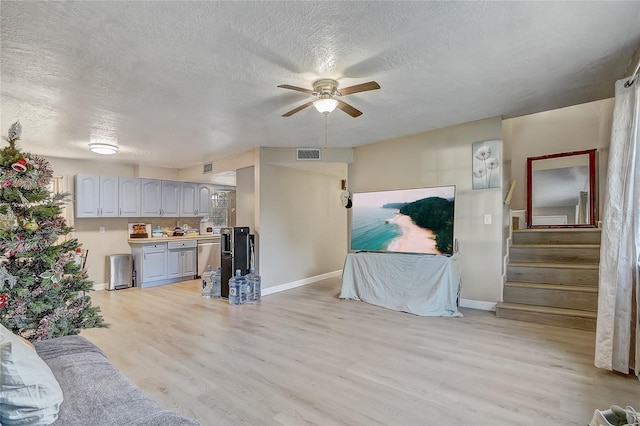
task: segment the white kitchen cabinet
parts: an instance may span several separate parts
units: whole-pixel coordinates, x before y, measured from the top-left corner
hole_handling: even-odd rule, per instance
[[[197,216],[198,206],[197,204],[198,200],[197,195],[198,189],[198,185],[194,183],[185,183],[187,182],[181,184],[180,205],[179,204],[180,211],[180,217],[192,217]]]
[[[167,276],[170,278],[176,278],[182,276],[182,263],[181,265],[182,257],[182,249],[174,249],[168,250],[167,265]]]
[[[211,212],[212,200],[211,201],[212,193],[212,188],[210,185],[200,184],[199,183],[197,191],[197,203],[196,216],[204,217],[205,216],[210,216]]]
[[[100,201],[99,192],[100,186],[99,181],[100,177],[96,175],[75,175],[75,205],[76,209],[75,214],[76,218],[87,217],[98,217]]]
[[[156,179],[143,179],[79,174],[75,176],[76,194],[75,198],[76,218],[107,217],[196,217],[209,215],[211,210],[211,187],[203,184],[168,181]]]
[[[112,176],[100,176],[100,217],[118,217],[118,177]]]
[[[134,178],[127,178],[119,177],[119,216],[122,217],[140,217],[141,207],[141,198],[140,179]]]
[[[197,274],[197,247],[186,249],[183,250],[183,276],[188,277],[188,276],[195,277]]]
[[[165,181],[153,179],[142,179],[141,185],[142,201],[142,216],[147,217],[156,217],[160,216],[167,217],[180,217],[180,204],[181,182],[171,181]]]
[[[154,179],[141,179],[141,215],[144,217],[154,217],[161,216],[162,200],[162,181]]]
[[[118,206],[118,198],[119,194],[118,183],[118,177],[112,176],[104,176],[79,174],[75,176],[75,196],[76,218],[105,217],[117,217],[119,213]]]
[[[184,182],[181,187],[180,202],[180,217],[200,217],[209,216],[211,212],[211,196],[212,190],[210,185]]]
[[[197,241],[194,240],[190,241],[172,241],[168,243],[167,276],[169,279],[173,278],[188,277],[192,278],[197,275],[196,265],[197,259]]]
[[[141,273],[142,279],[142,283],[141,287],[145,287],[145,284],[150,282],[163,280],[167,278],[167,259],[168,255],[167,248],[167,243],[160,243],[156,244],[146,244],[142,246]],[[140,273],[139,268],[136,273]]]
[[[161,204],[162,216],[173,217],[178,217],[180,212],[179,207],[180,202],[181,182],[169,181],[162,181],[162,191]]]

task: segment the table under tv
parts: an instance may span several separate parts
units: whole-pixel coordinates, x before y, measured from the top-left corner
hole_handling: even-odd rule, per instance
[[[390,309],[425,316],[459,317],[463,315],[457,309],[460,284],[460,266],[458,257],[426,254],[413,254],[386,252],[357,252],[347,254],[343,271],[340,298],[359,300]]]

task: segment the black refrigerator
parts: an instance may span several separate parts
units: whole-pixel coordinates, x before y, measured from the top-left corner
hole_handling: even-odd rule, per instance
[[[235,275],[235,271],[239,269],[242,275],[248,274],[251,262],[251,236],[249,227],[235,227],[231,228],[223,228],[220,230],[221,236],[221,296],[228,299],[229,293],[229,279]]]

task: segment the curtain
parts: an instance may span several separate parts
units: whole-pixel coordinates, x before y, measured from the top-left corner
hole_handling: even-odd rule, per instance
[[[640,327],[638,326],[640,306],[640,270],[640,152],[639,139],[640,85],[636,77],[636,82],[627,88],[623,86],[629,79],[619,80],[615,87],[615,101],[604,204],[599,276],[599,292],[596,334],[596,343],[595,366],[628,374],[630,368],[634,369],[636,375],[640,374]]]

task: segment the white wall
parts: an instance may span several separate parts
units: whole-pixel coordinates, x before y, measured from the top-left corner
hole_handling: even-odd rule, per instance
[[[353,192],[456,184],[455,235],[459,242],[460,256],[462,268],[462,298],[493,303],[500,300],[502,291],[503,189],[472,190],[472,142],[501,138],[501,119],[497,117],[418,134],[355,147],[354,162],[348,166],[348,187]],[[492,214],[492,225],[483,225],[484,214]]]
[[[156,179],[172,180],[176,181],[180,181],[179,174],[179,169],[141,165],[136,167],[135,168],[135,177],[139,178]]]
[[[95,161],[70,159],[54,157],[46,157],[52,167],[55,176],[61,175],[70,176],[77,174],[87,174],[113,176],[132,177],[136,177],[137,167],[132,165],[96,160]]]
[[[249,226],[251,234],[255,232],[255,225],[256,221],[255,214],[255,182],[254,173],[255,167],[251,166],[236,170],[236,226]]]
[[[265,163],[261,157],[260,165],[257,169],[260,184],[257,192],[259,223],[257,223],[258,245],[258,259],[263,289],[286,284],[342,269],[346,253],[346,228],[347,218],[346,209],[342,207],[339,196],[341,178],[314,171],[298,169]],[[346,164],[343,170],[346,178]]]
[[[511,179],[517,181],[516,187],[510,208],[516,210],[526,210],[526,161],[528,157],[597,148],[598,183],[599,217],[602,213],[609,146],[610,142],[614,100],[612,98],[510,119],[503,120],[503,139],[507,156],[511,164]]]
[[[175,180],[183,181],[207,183],[212,183],[213,176],[218,173],[233,171],[246,167],[255,166],[257,157],[259,149],[255,149],[237,155],[221,158],[206,160],[200,160],[201,162],[193,166],[179,170],[179,178]],[[203,164],[212,162],[212,173],[203,174]]]

